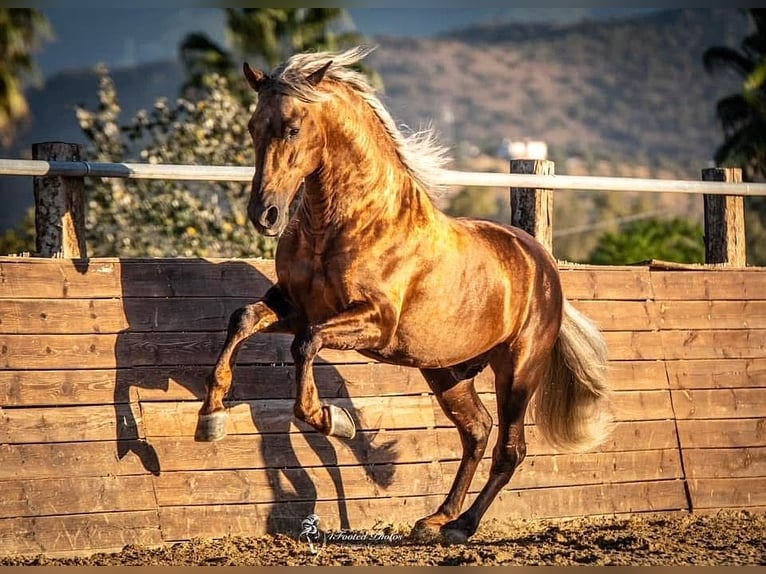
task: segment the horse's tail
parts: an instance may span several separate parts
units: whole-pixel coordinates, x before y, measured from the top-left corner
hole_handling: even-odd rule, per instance
[[[558,339],[553,350],[549,377],[538,387],[534,410],[535,423],[547,440],[557,449],[565,451],[582,451],[590,449],[603,441],[609,433],[611,422],[609,407],[610,390],[606,384],[607,350],[605,340],[596,325],[576,309],[565,299],[563,306],[563,319]]]

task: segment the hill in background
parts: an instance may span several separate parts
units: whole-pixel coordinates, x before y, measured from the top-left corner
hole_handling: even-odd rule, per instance
[[[520,24],[472,27],[435,39],[381,40],[381,48],[371,56],[371,64],[382,74],[391,108],[410,126],[430,117],[441,133],[454,142],[466,140],[487,151],[495,150],[502,138],[545,140],[554,159],[562,160],[569,157],[668,168],[677,174],[695,178],[721,140],[721,132],[715,117],[715,103],[723,96],[739,88],[735,77],[710,77],[702,67],[702,52],[711,45],[738,45],[746,31],[746,18],[736,9],[674,10],[621,21],[588,21],[571,25]]]

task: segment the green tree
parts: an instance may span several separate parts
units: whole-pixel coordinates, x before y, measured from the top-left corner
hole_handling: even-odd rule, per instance
[[[714,46],[705,51],[703,58],[704,66],[710,73],[722,70],[730,70],[742,77],[742,91],[722,98],[717,104],[717,114],[724,132],[724,140],[715,153],[716,164],[741,167],[744,181],[766,180],[766,9],[753,9],[747,10],[753,25],[753,31],[743,39],[739,49],[723,46]],[[748,263],[766,266],[766,197],[746,197],[745,202],[745,220]]]
[[[0,144],[6,146],[12,143],[19,125],[28,117],[29,110],[24,91],[24,80],[35,76],[37,69],[31,54],[39,48],[42,40],[52,38],[52,31],[46,18],[40,10],[23,8],[0,8]]]
[[[35,246],[35,233],[34,208],[30,208],[25,215],[21,222],[15,227],[4,231],[0,236],[0,255],[14,255],[28,253],[33,253]]]
[[[336,8],[226,8],[228,37],[234,49],[229,51],[217,44],[203,33],[196,32],[186,36],[180,47],[181,58],[188,72],[185,90],[193,92],[206,88],[206,77],[211,74],[226,75],[230,80],[239,79],[241,61],[249,59],[258,64],[272,68],[295,53],[313,50],[334,51],[362,43],[364,38],[348,26],[350,19],[345,9]],[[374,71],[360,66],[374,81],[380,83],[380,79]]]
[[[749,9],[748,12],[754,25],[754,31],[742,40],[740,49],[723,46],[715,46],[706,50],[703,55],[703,62],[707,71],[711,73],[721,70],[730,70],[742,77],[742,92],[723,97],[717,104],[717,114],[724,132],[724,141],[715,152],[716,163],[740,166],[747,180],[766,176],[766,9]]]
[[[445,210],[448,214],[460,217],[464,216],[489,219],[510,223],[510,203],[505,193],[501,195],[495,189],[471,186],[464,188],[451,198]]]
[[[618,231],[603,234],[589,256],[589,263],[605,265],[615,265],[635,263],[652,259],[657,259],[682,263],[703,263],[705,256],[702,225],[685,219],[675,218],[670,220],[649,219],[631,222]]]
[[[89,253],[95,256],[217,256],[224,257],[273,255],[275,241],[256,234],[246,217],[247,185],[233,182],[179,182],[160,180],[126,180],[115,178],[96,180],[86,179],[88,199],[86,227]],[[108,71],[102,66],[99,70],[99,104],[94,111],[79,106],[77,113],[79,123],[90,143],[86,153],[90,161],[105,162],[136,161],[171,164],[252,165],[252,145],[246,130],[246,120],[253,111],[253,102],[247,108],[232,94],[224,77],[211,78],[208,98],[195,101],[180,98],[173,104],[160,98],[151,110],[141,110],[127,123],[121,124],[118,96]]]

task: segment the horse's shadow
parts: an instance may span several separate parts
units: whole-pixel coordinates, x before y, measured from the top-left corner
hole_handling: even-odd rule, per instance
[[[158,351],[156,365],[136,365],[136,348],[144,334],[158,342],[162,337],[162,315],[154,305],[154,317],[148,317],[153,303],[140,295],[170,289],[173,293],[184,292],[182,283],[189,277],[168,277],[178,266],[169,265],[156,276],[156,288],[147,283],[146,277],[136,277],[123,265],[122,275],[123,307],[128,327],[118,335],[115,350],[117,364],[114,397],[116,420],[116,444],[118,459],[136,455],[144,469],[158,476],[162,473],[163,461],[149,439],[140,436],[134,388],[168,392],[171,378],[200,401],[205,397],[205,378],[212,369],[212,364],[190,367],[165,364]],[[250,407],[250,416],[257,432],[262,433],[261,440],[253,440],[254,448],[260,448],[260,457],[252,457],[266,462],[264,469],[273,499],[266,526],[267,532],[296,534],[303,519],[315,513],[318,497],[337,500],[340,527],[347,530],[350,526],[344,482],[334,441],[303,424],[297,424],[307,444],[331,479],[335,493],[319,493],[311,472],[306,469],[290,438],[291,416],[264,417],[253,392],[259,386],[252,380],[242,381],[258,374],[259,368],[241,365],[235,372],[233,387],[226,404],[230,407],[246,402]],[[225,332],[230,312],[241,305],[226,286],[226,278],[234,278],[239,285],[262,285],[269,280],[246,262],[229,261],[218,263],[195,259],[193,266],[197,281],[215,277],[204,297],[220,297],[224,303],[210,307],[218,309],[214,317],[197,315],[186,323],[178,320],[179,330],[196,329],[201,340],[212,336],[199,328]],[[376,432],[357,432],[355,439],[344,441],[369,480],[384,487],[392,483],[394,464],[371,465],[367,460],[392,462],[396,456],[391,443],[375,444]],[[318,385],[323,398],[350,397],[345,381],[332,365],[322,365]],[[293,368],[275,366],[269,383],[267,397],[294,397]],[[220,349],[206,349],[205,354],[216,354]],[[254,338],[271,336],[257,333]],[[193,441],[193,427],[188,438]],[[194,337],[194,333],[188,333],[185,338]],[[163,348],[159,341],[154,348]],[[168,355],[174,348],[166,348]]]

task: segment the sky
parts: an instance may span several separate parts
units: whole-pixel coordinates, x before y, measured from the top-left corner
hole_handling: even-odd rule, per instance
[[[42,8],[54,29],[55,39],[44,44],[36,59],[44,77],[66,69],[91,68],[102,61],[111,67],[129,66],[150,61],[173,59],[182,38],[189,32],[202,31],[220,44],[225,44],[225,13],[221,8],[163,7],[157,8],[80,8],[76,7]],[[351,24],[365,36],[429,36],[478,23],[508,21],[572,22],[586,17],[627,15],[648,9],[626,8],[619,9],[591,8],[448,8],[348,8]]]

